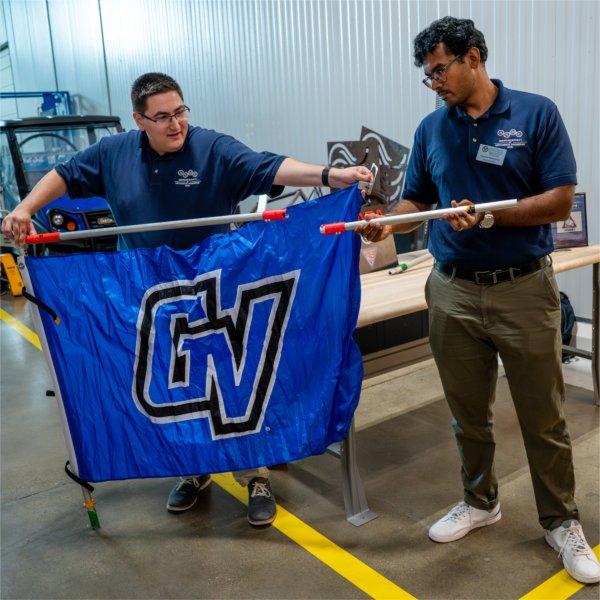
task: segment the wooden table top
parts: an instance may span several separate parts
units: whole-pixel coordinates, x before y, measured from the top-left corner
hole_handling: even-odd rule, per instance
[[[389,319],[413,313],[426,309],[424,290],[425,283],[433,265],[433,258],[418,265],[404,273],[396,275],[389,275],[387,269],[361,276],[362,298],[357,327],[361,327]],[[574,248],[555,251],[552,255],[555,273],[558,273],[600,262],[600,243],[588,247]],[[405,257],[410,260],[410,253]]]

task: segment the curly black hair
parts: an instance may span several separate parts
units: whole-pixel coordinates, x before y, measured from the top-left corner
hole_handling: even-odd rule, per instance
[[[146,99],[155,94],[171,91],[177,92],[183,101],[183,93],[178,83],[171,77],[163,73],[155,72],[149,72],[140,76],[133,82],[131,90],[131,99],[133,108],[135,112],[143,113],[146,107]]]
[[[473,21],[469,19],[463,19],[447,16],[432,23],[414,38],[414,64],[418,67],[423,66],[426,54],[433,52],[439,43],[443,43],[447,51],[457,56],[465,55],[469,49],[475,47],[479,49],[481,62],[486,63],[488,52],[484,36],[480,31],[476,29]]]

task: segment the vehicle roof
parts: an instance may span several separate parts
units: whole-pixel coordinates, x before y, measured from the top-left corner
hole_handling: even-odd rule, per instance
[[[67,116],[58,116],[34,117],[11,120],[0,120],[0,128],[22,129],[34,127],[54,127],[61,126],[84,125],[120,123],[120,118],[116,116],[96,115],[71,115]]]

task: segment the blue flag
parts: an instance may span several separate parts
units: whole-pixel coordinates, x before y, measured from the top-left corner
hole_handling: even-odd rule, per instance
[[[353,338],[361,300],[358,268],[359,238],[355,235],[324,236],[318,231],[321,223],[355,220],[361,201],[360,192],[354,187],[290,208],[287,221],[249,223],[237,231],[210,237],[186,252],[164,247],[113,253],[97,253],[25,259],[34,295],[60,316],[60,325],[42,309],[40,335],[55,381],[66,424],[67,445],[74,470],[82,479],[94,482],[119,479],[187,475],[244,469],[281,463],[324,452],[327,446],[346,437],[359,397],[363,371],[361,355]]]

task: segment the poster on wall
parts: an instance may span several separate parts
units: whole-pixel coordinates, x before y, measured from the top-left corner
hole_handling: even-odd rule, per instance
[[[588,238],[586,208],[586,193],[575,193],[572,209],[570,215],[565,219],[552,224],[552,232],[555,249],[588,246]]]
[[[370,168],[372,163],[379,164],[380,160],[379,156],[377,143],[374,141],[332,141],[327,143],[328,159],[328,165],[332,167],[344,168],[350,166],[363,166]]]
[[[377,143],[380,157],[380,188],[379,193],[381,202],[388,205],[399,201],[403,185],[404,177],[406,172],[410,150],[401,144],[363,125],[361,131],[361,140],[366,141],[374,141]]]

